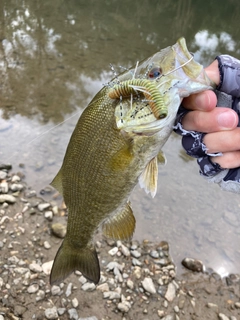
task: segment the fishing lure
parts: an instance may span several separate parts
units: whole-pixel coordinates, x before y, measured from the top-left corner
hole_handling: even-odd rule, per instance
[[[113,86],[110,90],[108,94],[111,99],[117,99],[123,97],[127,97],[131,95],[136,95],[136,92],[139,91],[143,93],[150,106],[151,109],[154,115],[157,119],[161,119],[167,117],[167,109],[164,103],[163,97],[162,97],[157,86],[157,83],[147,79],[133,79],[129,80],[123,81],[121,83]]]

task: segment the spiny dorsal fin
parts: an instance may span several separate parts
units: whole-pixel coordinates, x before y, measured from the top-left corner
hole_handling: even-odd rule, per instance
[[[157,190],[158,170],[158,161],[157,157],[156,157],[152,159],[145,168],[139,178],[139,183],[140,187],[144,189],[147,194],[150,193],[153,198],[156,194]]]
[[[113,216],[108,218],[108,220],[106,220],[102,226],[102,230],[104,235],[113,239],[118,240],[129,240],[132,236],[134,232],[135,228],[135,218],[129,203],[126,203],[126,204],[122,210]]]
[[[61,282],[75,270],[79,270],[88,280],[94,282],[96,285],[99,281],[100,277],[100,270],[99,263],[97,255],[95,248],[91,248],[87,247],[83,248],[74,248],[68,244],[67,239],[64,240],[58,251],[54,260],[50,276],[50,284],[56,284]]]

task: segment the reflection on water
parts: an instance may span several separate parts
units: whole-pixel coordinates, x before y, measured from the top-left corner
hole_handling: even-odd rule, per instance
[[[0,4],[0,107],[1,111],[0,128],[0,148],[1,162],[11,162],[17,171],[19,163],[24,163],[28,182],[38,191],[48,184],[59,169],[68,141],[78,118],[83,109],[98,90],[113,76],[108,64],[113,63],[116,72],[122,72],[122,67],[128,67],[163,47],[175,43],[179,36],[185,36],[190,51],[194,52],[197,60],[206,65],[219,53],[228,53],[240,57],[238,12],[240,8],[239,1],[210,0],[207,5],[198,0],[165,1],[147,0],[139,5],[139,1],[99,1],[95,0],[63,2],[59,0],[37,1],[2,0]],[[159,191],[155,199],[151,199],[137,187],[132,197],[133,208],[137,218],[136,238],[159,241],[164,239],[170,242],[175,262],[179,265],[182,258],[192,256],[202,259],[206,265],[222,273],[229,272],[237,272],[240,261],[240,252],[238,245],[240,238],[238,209],[239,204],[237,195],[222,192],[217,186],[209,184],[198,175],[197,165],[183,154],[179,137],[173,135],[165,147],[165,152],[168,158],[168,165],[159,169]],[[65,119],[70,119],[60,125]]]

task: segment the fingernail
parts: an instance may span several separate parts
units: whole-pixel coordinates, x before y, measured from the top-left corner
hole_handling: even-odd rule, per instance
[[[232,128],[236,127],[238,119],[237,115],[234,111],[230,110],[226,111],[225,111],[218,115],[218,123],[221,128],[219,129],[234,129]]]

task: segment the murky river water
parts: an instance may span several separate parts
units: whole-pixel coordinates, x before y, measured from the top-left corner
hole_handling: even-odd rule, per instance
[[[80,114],[92,97],[113,76],[108,63],[114,64],[117,73],[121,71],[121,66],[128,67],[162,48],[173,44],[181,36],[185,36],[190,51],[194,52],[196,60],[206,65],[219,53],[228,53],[240,58],[239,28],[240,1],[211,0],[206,4],[199,0],[167,1],[131,1],[107,0],[71,1],[51,0],[45,1],[17,0],[0,0],[0,114],[0,150],[1,162],[9,162],[13,164],[14,170],[18,170],[18,163],[25,163],[24,171],[30,185],[38,191],[48,185],[60,167],[68,141]],[[165,240],[169,241],[175,262],[179,265],[182,258],[191,256],[202,259],[206,265],[223,274],[240,271],[240,196],[221,191],[218,186],[209,184],[198,175],[198,168],[195,162],[188,159],[182,151],[180,138],[173,134],[164,148],[168,161],[167,167],[160,167],[158,195],[153,200],[138,188],[133,192],[132,203],[137,220],[137,229],[134,237],[138,239],[146,238],[156,241]]]

